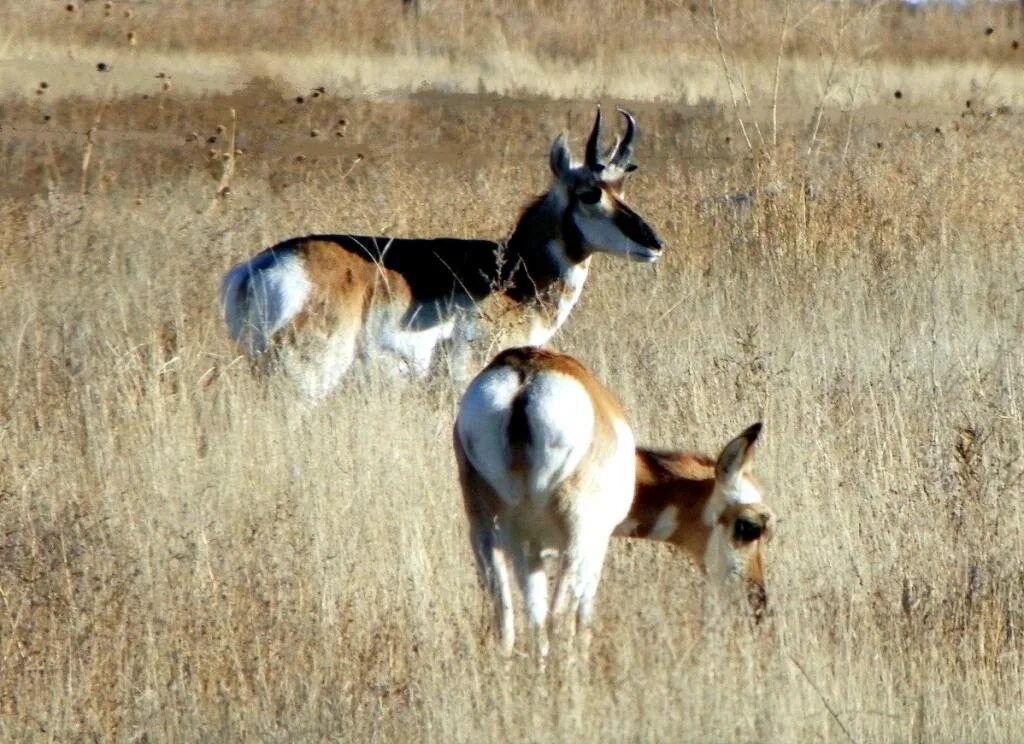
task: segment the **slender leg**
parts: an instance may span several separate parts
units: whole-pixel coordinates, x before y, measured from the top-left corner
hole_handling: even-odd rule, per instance
[[[512,601],[511,584],[507,550],[501,547],[495,547],[492,554],[492,564],[493,594],[496,602],[497,616],[502,653],[507,657],[513,655],[515,636],[514,627],[514,612]]]
[[[527,606],[527,614],[533,631],[534,647],[542,660],[547,657],[549,650],[547,627],[549,609],[548,582],[540,552],[532,544],[522,544],[517,553],[517,571],[521,587]]]
[[[588,659],[591,636],[591,624],[593,617],[596,593],[602,571],[608,544],[609,536],[595,536],[588,550],[584,555],[583,564],[580,570],[579,595],[576,619],[580,653],[584,660]]]
[[[559,580],[555,603],[555,613],[558,618],[566,614],[571,636],[579,646],[585,659],[588,650],[590,634],[589,628],[593,615],[595,597],[607,548],[609,536],[601,532],[572,534],[566,554],[564,569]]]

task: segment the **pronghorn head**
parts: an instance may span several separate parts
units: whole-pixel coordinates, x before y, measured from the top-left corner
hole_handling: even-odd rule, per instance
[[[748,600],[758,621],[762,618],[767,608],[765,557],[766,545],[774,534],[776,519],[773,511],[762,503],[759,487],[750,472],[755,443],[763,425],[757,422],[726,445],[716,461],[714,493],[703,516],[712,530],[705,552],[705,565],[711,580],[722,586],[737,578],[745,585]]]
[[[627,111],[619,110],[627,122],[625,134],[603,157],[599,154],[602,123],[600,106],[586,146],[584,163],[573,164],[565,134],[561,134],[552,145],[550,156],[551,169],[556,179],[555,189],[565,200],[567,229],[575,232],[589,250],[625,255],[636,261],[653,262],[662,254],[662,243],[652,228],[623,201],[623,182],[626,174],[638,168],[632,158],[637,129],[635,119]]]

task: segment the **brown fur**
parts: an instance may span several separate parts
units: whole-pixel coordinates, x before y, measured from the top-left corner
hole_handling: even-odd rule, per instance
[[[626,523],[632,526],[628,533],[620,529],[615,534],[621,537],[649,538],[660,515],[670,506],[677,508],[677,527],[664,541],[680,547],[702,566],[711,531],[703,518],[704,510],[715,491],[716,473],[722,462],[703,455],[689,452],[659,452],[638,448],[636,454],[637,474],[634,501]],[[776,518],[770,508],[760,503],[726,505],[718,520],[742,563],[748,599],[757,620],[762,617],[767,606],[765,548],[773,536]],[[736,524],[741,520],[762,532],[757,538],[748,542],[736,536]],[[743,454],[744,477],[758,485],[748,473],[752,448],[748,445]]]
[[[670,505],[677,506],[679,526],[666,541],[683,549],[698,562],[702,561],[709,533],[702,521],[703,510],[714,489],[715,477],[715,462],[706,456],[688,452],[670,453],[658,452],[637,448],[637,483],[634,502],[628,518],[638,523],[631,536],[645,538],[649,535],[660,514]]]
[[[376,277],[380,277],[390,292],[408,300],[410,293],[407,285],[401,275],[377,266],[350,252],[339,250],[336,244],[321,240],[309,240],[294,246],[295,253],[300,256],[313,287],[311,299],[293,321],[297,330],[314,330],[333,332],[350,319],[362,317],[364,308],[371,297]]]

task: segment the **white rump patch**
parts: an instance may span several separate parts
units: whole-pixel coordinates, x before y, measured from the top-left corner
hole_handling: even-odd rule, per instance
[[[457,434],[467,458],[474,468],[495,490],[507,504],[516,504],[522,499],[520,484],[512,483],[507,477],[507,433],[511,407],[520,385],[518,374],[509,368],[498,368],[482,373],[471,382],[460,402],[456,425]]]
[[[529,424],[530,441],[527,450],[528,471],[526,484],[530,496],[545,499],[553,489],[575,472],[592,443],[595,419],[593,404],[588,393],[576,379],[565,375],[549,372],[534,378],[529,387],[525,411]]]
[[[518,477],[510,472],[512,450],[507,436],[513,401],[521,390],[519,374],[510,368],[497,368],[481,374],[469,386],[461,401],[457,422],[457,432],[468,459],[473,466],[507,504],[516,505],[525,498],[546,499],[551,490],[575,471],[591,444],[595,417],[592,403],[585,389],[573,378],[555,373],[546,373],[534,378],[528,389],[525,413],[529,423],[529,442],[525,454],[525,471]]]
[[[266,252],[234,267],[224,277],[221,287],[221,298],[225,321],[231,336],[250,357],[265,350],[271,337],[294,318],[303,309],[311,290],[312,284],[299,258],[290,252],[277,253]]]

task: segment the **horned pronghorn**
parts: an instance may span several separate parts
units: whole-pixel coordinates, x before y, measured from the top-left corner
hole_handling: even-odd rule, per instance
[[[578,361],[568,356],[534,347],[506,349],[471,381],[459,405],[453,439],[475,555],[497,602],[502,650],[509,656],[515,644],[510,572],[514,570],[524,597],[537,651],[543,659],[548,653],[547,627],[549,612],[548,579],[544,561],[546,554],[559,554],[554,603],[555,616],[572,609],[585,648],[595,597],[608,542],[615,527],[627,517],[632,502],[636,468],[634,436],[619,402]]]
[[[561,563],[556,587],[555,614],[575,605],[578,622],[585,630],[592,616],[594,597],[610,535],[668,541],[683,548],[702,564],[712,582],[725,587],[738,577],[747,585],[748,598],[759,620],[766,607],[764,548],[774,531],[775,515],[761,501],[760,490],[749,469],[761,424],[755,424],[727,444],[716,459],[690,453],[669,453],[635,448],[632,432],[616,399],[575,358],[535,348],[521,348],[502,351],[470,384],[459,406],[453,439],[474,554],[481,579],[496,601],[502,650],[509,655],[515,645],[510,570],[516,574],[541,656],[547,655],[548,587],[543,558],[558,553]]]
[[[750,472],[754,447],[763,426],[757,422],[728,443],[715,459],[691,452],[665,452],[638,448],[636,452],[636,483],[634,500],[627,518],[615,528],[614,536],[643,538],[668,542],[681,548],[700,564],[713,584],[722,587],[738,578],[745,586],[748,600],[758,621],[767,609],[765,546],[774,534],[776,516],[763,502],[758,484]]]
[[[548,190],[525,208],[509,238],[504,242],[453,238],[415,239],[346,235],[317,235],[288,239],[229,269],[221,284],[221,300],[228,332],[250,359],[282,368],[310,398],[320,398],[332,389],[357,357],[389,357],[402,373],[422,377],[430,371],[438,345],[449,344],[457,373],[473,347],[484,353],[518,344],[545,344],[564,322],[580,296],[594,252],[606,252],[649,263],[661,256],[662,244],[652,228],[623,202],[623,178],[637,167],[631,160],[638,128],[632,115],[620,110],[627,124],[623,137],[603,158],[599,153],[602,120],[599,107],[586,147],[584,163],[573,163],[564,133],[555,140],[549,154],[554,181]]]

